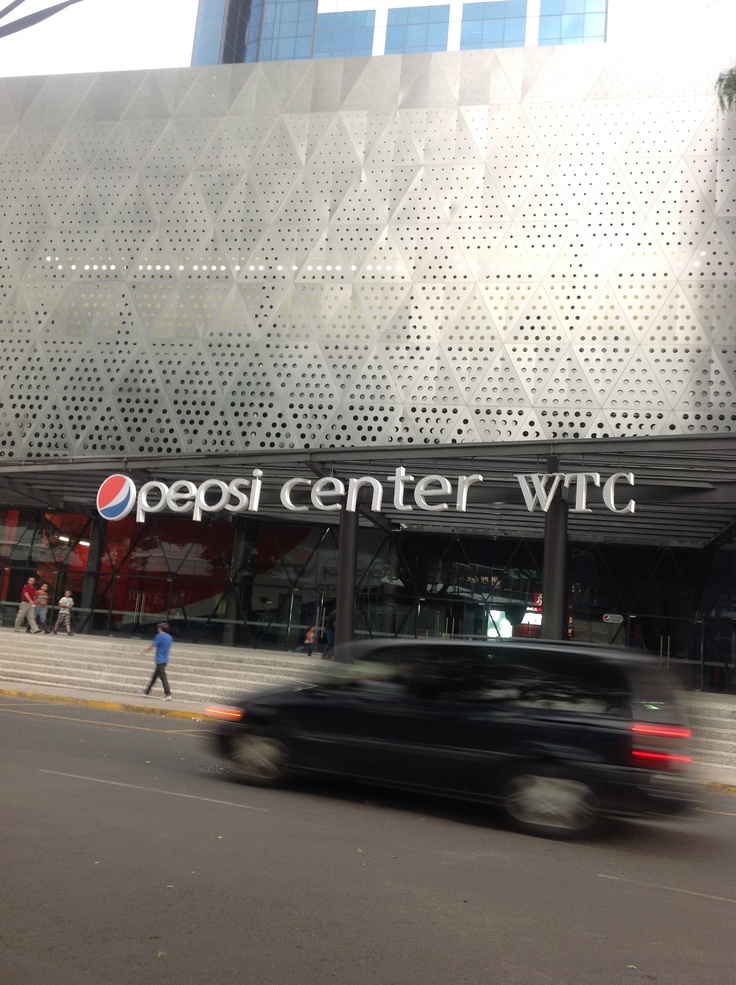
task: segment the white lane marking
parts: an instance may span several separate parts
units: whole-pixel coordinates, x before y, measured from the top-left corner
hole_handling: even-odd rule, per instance
[[[197,800],[210,803],[238,807],[249,810],[264,812],[268,812],[268,809],[256,807],[249,805],[176,792],[163,790],[98,778],[42,769],[38,771],[47,774],[117,786],[126,788],[184,798]]]
[[[732,898],[722,897],[688,890],[675,887],[659,885],[605,874],[598,874],[599,878],[622,882],[645,887],[647,888],[677,893],[699,897],[721,902],[736,903],[736,899]]]

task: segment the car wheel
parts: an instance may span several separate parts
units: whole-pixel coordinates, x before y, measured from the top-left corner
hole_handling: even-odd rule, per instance
[[[600,822],[600,814],[598,800],[593,790],[586,782],[559,768],[543,764],[523,767],[508,778],[502,793],[502,807],[508,819],[516,829],[529,834],[560,838],[572,838],[590,834],[597,828]]]
[[[288,753],[285,745],[272,737],[261,735],[248,734],[239,736],[232,741],[230,758],[236,767],[237,776],[252,784],[263,786],[276,786],[286,779],[288,768]]]

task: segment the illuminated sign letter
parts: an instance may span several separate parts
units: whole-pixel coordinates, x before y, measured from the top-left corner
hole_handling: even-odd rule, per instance
[[[371,510],[375,512],[380,512],[382,507],[383,488],[380,482],[376,478],[369,476],[365,476],[358,478],[350,478],[348,484],[348,490],[346,502],[346,510],[349,512],[355,512],[357,508],[358,491],[363,486],[371,485],[373,491],[371,505]]]
[[[602,494],[603,500],[608,509],[617,514],[635,513],[635,501],[630,499],[624,507],[617,508],[615,504],[615,486],[617,481],[622,480],[633,486],[635,482],[633,473],[629,472],[620,472],[612,475],[605,483]]]
[[[197,488],[195,484],[186,480],[178,480],[173,482],[168,492],[168,504],[171,510],[176,513],[187,513],[193,511],[194,501],[196,496]]]
[[[414,492],[414,498],[417,505],[420,509],[431,511],[438,511],[447,510],[448,506],[447,502],[440,502],[432,504],[427,502],[427,497],[447,496],[452,494],[451,482],[445,477],[440,475],[429,475],[421,478],[416,484]],[[430,488],[434,485],[438,485],[440,488]]]
[[[579,472],[565,475],[564,484],[565,488],[569,488],[570,484],[574,482],[576,486],[576,494],[574,512],[593,512],[587,505],[587,482],[589,478],[595,486],[600,486],[600,477],[599,473],[593,472]]]
[[[311,480],[307,479],[294,478],[289,480],[283,484],[280,493],[280,499],[283,505],[290,511],[308,511],[308,505],[295,505],[291,498],[292,492],[296,486],[300,485],[311,486]]]
[[[169,490],[167,486],[162,482],[155,480],[145,483],[141,488],[138,496],[136,518],[137,522],[145,522],[147,513],[156,513],[161,512],[166,508],[167,504],[166,498]],[[155,490],[161,495],[159,501],[153,504],[149,503],[148,498],[149,493]]]
[[[193,518],[196,521],[200,521],[204,512],[218,512],[224,508],[228,501],[230,496],[230,490],[227,484],[220,480],[211,479],[204,482],[198,487],[194,501]],[[208,503],[206,497],[208,492],[213,489],[219,491],[219,498],[213,503]]]
[[[328,503],[324,503],[324,498],[335,497],[341,497],[345,495],[345,487],[343,482],[336,478],[327,476],[319,479],[315,482],[312,489],[311,498],[312,502],[316,509],[324,511],[335,511],[340,510],[341,506],[340,502]]]
[[[516,474],[528,511],[534,512],[537,504],[541,505],[543,511],[547,512],[552,502],[563,476],[562,473],[540,475],[535,473],[530,476],[534,487],[534,494],[530,488],[526,475]],[[547,490],[547,484],[549,479],[553,479],[551,488]]]
[[[471,485],[482,482],[484,477],[480,474],[476,473],[469,476],[458,476],[458,485],[456,507],[457,511],[461,512],[465,512],[467,508],[467,500],[468,490]]]
[[[400,466],[396,468],[394,477],[389,477],[387,481],[395,483],[394,498],[394,506],[397,510],[404,511],[411,511],[413,507],[404,503],[403,500],[406,482],[414,482],[414,476],[408,475],[404,466]]]

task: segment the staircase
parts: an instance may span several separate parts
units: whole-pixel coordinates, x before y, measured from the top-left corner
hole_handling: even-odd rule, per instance
[[[0,686],[27,685],[36,687],[40,685],[106,692],[117,695],[132,695],[148,684],[154,665],[153,652],[143,653],[149,644],[145,641],[113,639],[101,636],[33,635],[0,629]],[[308,680],[323,663],[317,658],[300,653],[187,644],[175,642],[171,652],[168,674],[172,692],[177,699],[205,704],[217,700],[221,701],[234,693],[254,691],[292,681]]]
[[[724,782],[733,782],[733,778],[736,773],[736,696],[729,695],[707,694],[699,692],[685,692],[682,696],[682,702],[686,709],[693,731],[693,759],[696,764],[707,764],[717,781],[718,773],[722,772]]]

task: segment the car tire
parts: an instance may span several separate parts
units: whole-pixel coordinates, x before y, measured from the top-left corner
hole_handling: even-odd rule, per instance
[[[284,783],[288,775],[288,752],[286,746],[275,738],[266,735],[244,734],[234,738],[231,743],[230,758],[234,765],[237,777],[251,784],[261,786],[277,786]]]
[[[501,805],[506,818],[516,830],[537,836],[571,839],[593,834],[601,825],[600,805],[594,790],[589,784],[569,771],[549,764],[530,764],[518,769],[506,779],[501,796]]]

